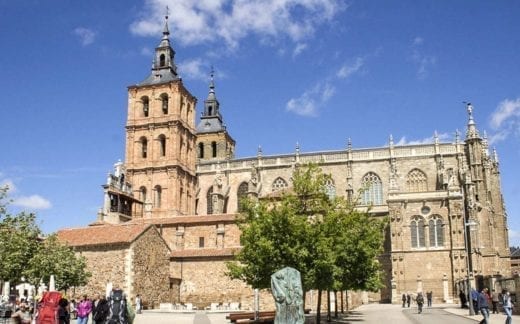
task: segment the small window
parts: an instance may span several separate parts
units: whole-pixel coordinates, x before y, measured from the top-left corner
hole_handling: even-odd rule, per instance
[[[142,186],[140,189],[140,193],[139,191],[141,201],[144,203],[146,202],[147,192],[146,187]]]
[[[166,63],[165,64],[165,60],[166,56],[163,54],[161,54],[160,57],[160,67],[164,67]]]
[[[443,233],[443,224],[442,220],[440,216],[434,215],[429,221],[429,239],[430,247],[442,247],[443,245],[444,234]]]
[[[162,194],[162,190],[161,186],[157,185],[156,187],[155,185],[155,199],[154,204],[155,208],[160,208],[161,206]]]
[[[149,115],[149,98],[146,96],[145,96],[141,98],[143,111],[143,115],[144,117],[148,117]]]
[[[199,155],[198,153],[199,158],[203,159],[204,157],[204,145],[202,142],[198,144],[198,148],[199,150],[198,149],[199,153],[198,151]]]
[[[325,192],[329,198],[329,199],[333,200],[336,196],[336,189],[334,183],[332,179],[327,179],[325,183],[324,188]]]
[[[166,137],[164,135],[160,135],[159,137],[160,155],[162,157],[164,157],[166,154]]]
[[[248,183],[246,182],[242,182],[239,186],[237,192],[237,205],[238,203],[237,210],[238,212],[242,212],[244,209],[244,205],[243,207],[244,201],[244,200],[247,196],[248,188]]]
[[[412,248],[421,248],[425,247],[425,225],[424,220],[422,217],[418,216],[414,216],[412,219],[410,226],[411,230],[411,244]]]
[[[142,158],[147,158],[147,139],[143,137],[142,139],[141,137],[141,154]]]
[[[166,94],[162,94],[161,97],[162,107],[162,111],[164,115],[168,114],[168,95]]]
[[[199,237],[199,248],[204,248],[204,237]]]
[[[212,200],[213,192],[213,187],[210,187],[208,191],[206,196],[207,200],[207,213],[208,215],[213,214],[213,204]]]
[[[212,148],[212,157],[215,158],[217,157],[217,144],[216,142],[212,142],[211,144]]]

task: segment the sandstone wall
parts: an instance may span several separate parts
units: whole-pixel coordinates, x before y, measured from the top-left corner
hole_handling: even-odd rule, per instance
[[[170,285],[169,273],[170,255],[170,251],[166,244],[158,232],[154,227],[151,227],[141,235],[132,245],[132,288],[128,293],[132,300],[135,300],[135,295],[140,294],[144,303],[148,304],[151,307],[157,306],[162,302],[174,302],[174,291]]]

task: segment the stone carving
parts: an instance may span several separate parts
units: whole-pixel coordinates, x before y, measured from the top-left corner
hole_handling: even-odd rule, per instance
[[[300,271],[290,267],[286,267],[274,273],[271,277],[271,287],[273,296],[275,300],[276,308],[275,324],[303,324],[305,320],[303,309],[303,291],[301,283]]]

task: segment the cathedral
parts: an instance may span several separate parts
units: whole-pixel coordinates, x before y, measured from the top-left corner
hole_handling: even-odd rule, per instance
[[[395,145],[391,137],[385,147],[356,149],[349,140],[344,150],[306,153],[296,147],[294,152],[281,155],[264,155],[259,147],[256,157],[235,157],[235,141],[225,126],[212,72],[207,96],[202,105],[202,116],[196,121],[197,98],[185,87],[175,64],[175,52],[170,43],[167,19],[161,41],[155,49],[152,71],[142,82],[128,87],[125,161],[116,163],[104,186],[104,202],[95,222],[86,227],[60,230],[57,236],[86,258],[92,276],[88,285],[76,290],[87,293],[104,291],[107,284],[120,286],[131,298],[139,293],[150,308],[164,304],[188,303],[200,308],[216,303],[239,303],[243,309],[253,305],[253,290],[244,283],[226,277],[226,264],[240,248],[240,232],[235,222],[242,197],[263,198],[291,186],[291,177],[296,165],[314,163],[333,177],[327,185],[327,193],[359,201],[359,209],[368,211],[372,217],[388,219],[383,252],[379,258],[384,275],[384,288],[377,294],[371,294],[373,300],[398,303],[403,293],[433,291],[434,302],[454,302],[458,297],[458,284],[469,276],[477,287],[493,285],[494,280],[510,274],[507,217],[501,191],[498,155],[489,151],[486,135],[479,132],[471,104],[467,106],[466,134],[457,133],[453,143],[443,143],[435,134],[433,144]]]

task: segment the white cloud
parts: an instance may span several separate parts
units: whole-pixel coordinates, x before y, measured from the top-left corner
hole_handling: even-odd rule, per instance
[[[24,196],[16,197],[12,203],[12,205],[35,210],[42,209],[48,209],[52,207],[52,204],[46,199],[38,195],[33,195],[29,196]]]
[[[82,45],[85,46],[92,44],[95,40],[96,34],[93,30],[87,28],[81,27],[77,27],[79,28],[74,29],[73,33],[78,36],[80,40]]]
[[[407,140],[405,136],[402,136],[398,141],[393,144],[397,146],[408,145],[412,145],[429,144],[434,143],[434,136],[429,137],[421,139],[413,140]],[[452,136],[448,133],[442,133],[437,135],[440,142],[445,142],[451,140]]]
[[[130,27],[132,33],[143,36],[155,36],[159,34],[164,26],[164,17],[166,5],[171,9],[169,17],[170,29],[175,40],[187,45],[223,42],[232,49],[237,48],[242,39],[252,34],[258,36],[262,39],[275,39],[288,38],[296,43],[312,36],[318,26],[333,19],[336,14],[346,8],[344,1],[332,0],[186,0],[182,1],[166,0],[150,0],[145,2],[145,7],[141,18],[133,22]]]
[[[428,75],[432,67],[436,65],[437,61],[436,56],[424,53],[420,48],[424,43],[424,39],[418,36],[413,39],[412,44],[412,52],[411,59],[417,67],[417,71],[416,72],[418,79],[425,79]]]
[[[491,128],[497,133],[491,135],[489,139],[489,143],[492,144],[505,140],[511,135],[520,136],[520,98],[512,100],[506,99],[499,103],[497,107],[491,116],[490,123]]]
[[[140,54],[147,57],[152,56],[153,52],[150,48],[146,47],[142,47],[144,48],[141,48]]]
[[[356,72],[360,70],[364,63],[364,58],[358,57],[357,57],[355,61],[351,64],[345,64],[340,68],[336,74],[337,77],[343,79],[347,78]]]
[[[307,47],[308,45],[304,43],[298,43],[295,48],[292,55],[293,57],[293,58],[297,56],[303,52]]]
[[[307,116],[311,117],[317,115],[319,110],[323,108],[328,100],[332,97],[335,92],[335,87],[328,82],[320,82],[311,89],[304,92],[300,97],[296,98],[292,98],[287,102],[286,106],[286,110],[297,114],[303,116]]]
[[[188,79],[197,80],[207,81],[209,78],[209,69],[204,63],[202,59],[196,58],[198,59],[186,60],[179,63],[180,74],[184,77]]]

